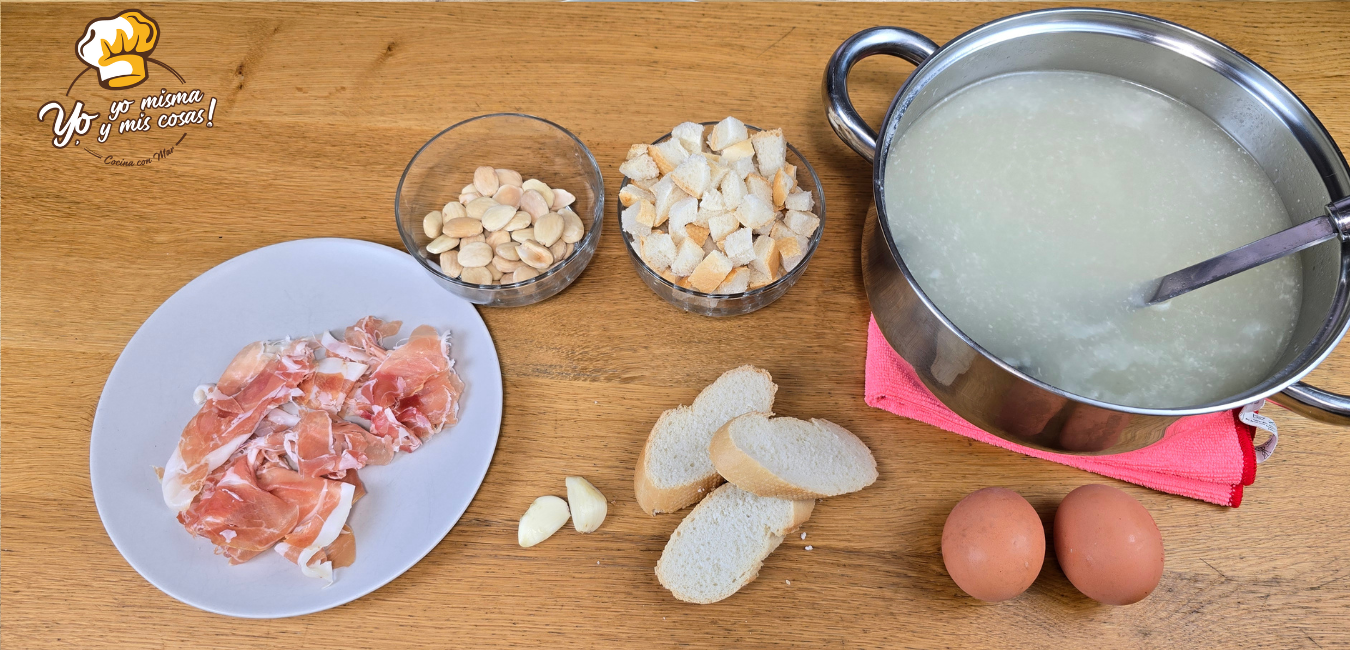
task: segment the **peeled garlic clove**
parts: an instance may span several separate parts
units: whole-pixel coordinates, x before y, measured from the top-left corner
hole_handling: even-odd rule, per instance
[[[536,179],[529,179],[522,184],[522,190],[534,190],[540,194],[545,201],[545,205],[551,205],[554,199],[554,194],[552,189],[540,180]]]
[[[585,232],[584,225],[580,218],[574,212],[568,211],[561,214],[564,224],[562,235],[562,240],[566,243],[570,244],[575,243],[584,237]]]
[[[562,216],[556,213],[548,213],[538,218],[534,227],[535,235],[535,239],[540,243],[546,246],[552,246],[562,235],[564,227],[564,221]]]
[[[584,478],[579,476],[570,476],[565,479],[567,490],[567,500],[570,507],[574,528],[580,533],[589,533],[599,529],[607,514],[607,502],[603,494]]]
[[[499,183],[496,171],[493,167],[487,166],[481,166],[475,170],[473,186],[478,193],[483,196],[492,196],[498,189]]]
[[[565,190],[552,188],[553,198],[550,204],[551,209],[558,210],[571,205],[575,200],[575,196]]]
[[[522,176],[516,171],[508,169],[496,169],[496,174],[500,185],[505,186],[512,186],[520,188],[522,184]]]
[[[536,499],[520,519],[518,531],[518,544],[523,547],[531,547],[547,539],[569,521],[570,514],[567,502],[557,496],[547,495]]]
[[[442,223],[442,215],[440,211],[433,210],[424,217],[423,224],[424,232],[427,237],[434,238],[439,237]]]

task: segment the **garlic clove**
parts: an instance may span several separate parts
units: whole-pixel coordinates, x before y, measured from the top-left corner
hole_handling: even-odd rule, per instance
[[[521,547],[531,547],[547,539],[569,521],[570,514],[567,502],[557,496],[547,495],[536,499],[519,521],[518,542]]]
[[[599,529],[607,514],[607,502],[603,494],[584,478],[579,476],[571,476],[566,478],[567,498],[571,511],[574,528],[580,533],[589,533]]]

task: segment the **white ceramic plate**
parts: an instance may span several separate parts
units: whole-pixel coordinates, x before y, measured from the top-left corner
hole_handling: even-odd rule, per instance
[[[472,305],[442,289],[404,252],[368,242],[340,239],[308,239],[267,246],[232,259],[197,277],[162,304],[129,341],[109,376],[95,414],[90,445],[90,480],[100,517],[117,549],[144,578],[174,598],[207,611],[239,617],[270,618],[307,614],[343,604],[376,590],[411,567],[440,542],[465,511],[482,481],[494,452],[501,422],[502,388],[498,357],[486,327]],[[359,470],[369,493],[354,507],[349,520],[358,544],[355,564],[337,571],[335,584],[305,577],[281,556],[270,552],[233,567],[204,539],[190,537],[164,502],[153,467],[165,465],[185,425],[197,410],[191,395],[197,385],[215,381],[236,352],[249,342],[341,330],[366,315],[404,322],[399,338],[421,323],[452,332],[451,356],[467,386],[461,402],[461,421],[411,454],[399,454],[391,465]]]

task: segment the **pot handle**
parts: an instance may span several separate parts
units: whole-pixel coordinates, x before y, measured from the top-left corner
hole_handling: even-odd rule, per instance
[[[896,27],[873,27],[859,32],[844,41],[829,59],[824,77],[822,90],[828,121],[839,138],[869,162],[874,162],[877,134],[861,117],[850,101],[847,88],[847,78],[851,68],[859,61],[875,54],[885,54],[898,57],[919,65],[939,49],[935,43],[919,33]]]
[[[1280,393],[1272,395],[1269,399],[1299,415],[1316,421],[1343,426],[1350,426],[1350,397],[1337,394],[1322,390],[1302,382],[1297,382]]]

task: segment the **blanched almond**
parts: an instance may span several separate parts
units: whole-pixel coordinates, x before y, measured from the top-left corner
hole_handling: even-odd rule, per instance
[[[455,218],[467,217],[467,211],[465,206],[457,201],[452,201],[444,206],[441,211],[443,223]]]
[[[547,495],[535,500],[520,519],[518,530],[518,544],[523,547],[531,547],[547,539],[564,525],[570,517],[570,513],[567,502],[557,496]]]
[[[564,257],[566,245],[563,241],[559,240],[554,242],[549,248],[555,262],[561,261]]]
[[[491,275],[493,283],[499,283],[504,275],[502,271],[492,264],[488,264],[485,268],[488,270]]]
[[[507,224],[503,229],[510,232],[530,227],[533,222],[533,217],[527,212],[522,210],[516,212],[512,219]]]
[[[589,533],[599,529],[607,514],[607,502],[603,494],[584,478],[579,476],[570,476],[565,479],[567,490],[567,499],[574,527],[578,532]]]
[[[484,234],[480,233],[472,236],[461,238],[459,243],[461,248],[465,245],[476,242],[485,242],[485,238]]]
[[[553,188],[553,198],[549,206],[554,210],[559,210],[572,204],[575,200],[575,196],[565,190]]]
[[[512,274],[511,279],[514,282],[521,282],[538,277],[539,271],[527,265],[522,265]]]
[[[534,240],[529,240],[522,243],[517,251],[521,259],[521,261],[536,269],[543,270],[551,266],[554,260],[551,251]]]
[[[515,215],[517,211],[514,206],[501,204],[496,204],[484,211],[482,215],[482,220],[483,228],[489,231],[497,231],[502,229]]]
[[[459,244],[459,240],[453,236],[442,235],[426,245],[428,252],[432,254],[439,254],[454,248]]]
[[[497,256],[512,261],[519,261],[519,255],[517,251],[519,243],[510,241],[498,245],[493,249]]]
[[[485,266],[491,262],[494,256],[493,248],[482,242],[475,242],[461,246],[457,261],[466,268]]]
[[[527,188],[522,197],[519,207],[530,214],[532,218],[536,219],[549,212],[549,203],[541,193],[535,189],[531,188]]]
[[[569,211],[562,214],[564,224],[562,234],[562,240],[569,244],[577,242],[584,237],[585,233],[584,225],[580,218],[574,213]]]
[[[445,275],[454,278],[458,278],[463,271],[463,267],[457,262],[457,252],[453,251],[445,251],[439,255],[440,268]]]
[[[512,273],[524,264],[518,260],[508,260],[500,256],[495,256],[491,263],[493,267],[503,273]]]
[[[522,190],[536,190],[545,200],[546,205],[552,206],[554,195],[552,189],[540,180],[536,179],[530,179],[525,181],[522,185]]]
[[[499,230],[486,235],[484,242],[495,248],[500,245],[510,242],[510,233],[504,230]]]
[[[499,184],[495,168],[488,166],[480,166],[475,171],[473,184],[476,190],[480,195],[487,196],[491,196],[498,190]]]
[[[511,206],[518,209],[523,194],[522,190],[518,187],[507,185],[503,185],[497,191],[492,198],[501,204]]]
[[[482,196],[475,191],[472,191],[459,194],[458,202],[464,206],[481,197]]]
[[[496,201],[489,196],[483,196],[472,201],[466,206],[467,216],[474,219],[481,219],[484,212],[493,206],[498,205]]]
[[[468,283],[484,285],[493,283],[493,278],[491,273],[484,267],[468,267],[464,268],[460,275],[459,279],[464,282]]]
[[[562,216],[556,213],[550,212],[538,218],[534,226],[535,239],[545,246],[552,246],[562,235],[564,224]]]
[[[483,230],[483,224],[480,220],[467,217],[461,217],[446,222],[443,226],[443,234],[447,237],[467,237],[480,234]]]
[[[442,220],[442,215],[440,211],[431,211],[424,217],[423,224],[424,233],[429,237],[434,239],[440,235]]]
[[[522,176],[514,170],[498,168],[496,174],[498,179],[499,185],[512,186],[519,188],[522,183]]]

